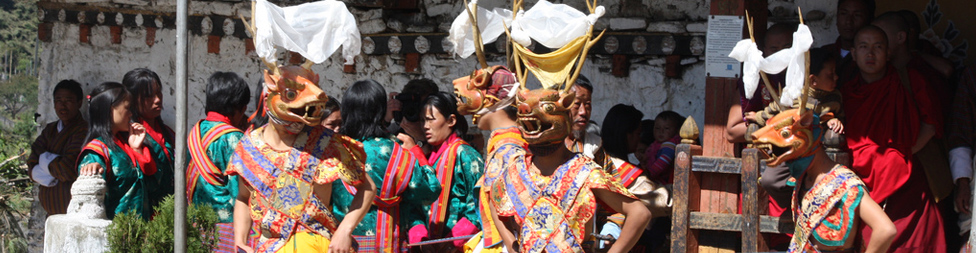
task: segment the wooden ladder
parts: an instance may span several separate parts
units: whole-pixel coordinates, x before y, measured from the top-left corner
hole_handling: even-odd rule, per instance
[[[702,146],[690,144],[697,138],[697,126],[694,133],[686,134],[682,128],[683,143],[678,145],[676,150],[673,192],[673,208],[671,238],[671,252],[676,253],[705,251],[724,252],[757,252],[768,251],[768,246],[762,233],[784,234],[793,232],[794,224],[789,218],[781,218],[761,214],[766,208],[768,198],[759,185],[758,178],[765,165],[761,160],[765,156],[756,149],[744,149],[740,158],[730,157],[712,157],[702,156]],[[732,234],[738,234],[742,240],[737,242]],[[741,195],[741,208],[739,199]]]

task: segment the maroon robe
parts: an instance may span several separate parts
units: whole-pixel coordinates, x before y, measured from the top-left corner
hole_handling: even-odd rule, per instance
[[[853,169],[869,188],[871,198],[880,204],[895,225],[898,231],[890,250],[894,252],[945,252],[945,237],[942,226],[942,220],[929,189],[924,171],[913,165],[911,149],[915,142],[922,122],[940,127],[939,113],[934,111],[939,107],[931,103],[923,77],[913,70],[909,71],[912,93],[906,91],[896,70],[889,67],[885,77],[869,84],[859,75],[843,86],[844,109],[848,116],[845,128],[847,142],[853,157]],[[870,240],[871,228],[864,225],[861,232],[862,240],[866,243]]]

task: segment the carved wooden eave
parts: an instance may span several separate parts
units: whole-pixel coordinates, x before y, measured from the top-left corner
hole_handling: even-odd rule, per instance
[[[112,41],[117,43],[122,35],[121,28],[148,29],[147,45],[152,46],[155,29],[175,29],[175,12],[153,10],[154,6],[135,5],[111,3],[66,3],[43,1],[38,3],[40,24],[38,29],[40,39],[46,42],[50,41],[50,29],[54,23],[74,24],[82,26],[81,32],[85,33],[95,26],[112,26]],[[646,56],[700,56],[704,54],[705,39],[702,34],[687,33],[679,34],[644,32],[621,32],[607,31],[606,35],[591,48],[589,54],[639,57]],[[448,54],[451,47],[446,39],[448,32],[429,32],[427,33],[379,33],[362,35],[363,53],[367,55]],[[188,33],[194,36],[208,36],[214,47],[219,47],[219,39],[226,37],[233,37],[246,40],[250,37],[240,19],[236,15],[198,14],[190,14],[188,18]],[[497,41],[484,47],[487,54],[504,55],[505,39],[500,37]],[[386,1],[343,1],[357,8],[378,4],[386,4]],[[528,48],[538,53],[547,53],[553,50],[534,43]],[[303,1],[272,1],[287,4],[297,4]],[[231,1],[226,3],[232,6],[244,3]],[[211,48],[208,52],[219,53],[219,48]],[[87,42],[87,34],[82,34],[82,42]]]

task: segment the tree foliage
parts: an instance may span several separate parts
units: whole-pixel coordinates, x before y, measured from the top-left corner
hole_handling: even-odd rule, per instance
[[[28,69],[34,65],[33,60],[33,56],[37,34],[38,23],[37,14],[37,4],[38,0],[0,0],[0,55],[3,60],[0,64],[0,70],[6,70],[9,75],[11,72],[22,73],[26,73]]]

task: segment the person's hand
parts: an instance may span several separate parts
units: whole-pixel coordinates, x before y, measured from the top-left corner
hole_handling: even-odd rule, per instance
[[[746,120],[752,122],[757,123],[759,122],[758,115],[756,112],[746,112],[744,115],[744,116]]]
[[[399,94],[396,92],[390,92],[388,95],[387,108],[385,118],[384,118],[386,122],[389,122],[393,120],[393,112],[396,111],[400,111],[402,106],[402,103],[398,100],[394,98]]]
[[[82,176],[88,176],[99,175],[103,173],[104,169],[104,168],[101,164],[97,163],[90,163],[85,165],[80,169],[79,174]]]
[[[138,123],[130,123],[128,142],[130,146],[133,150],[141,150],[143,142],[146,136],[146,131],[143,125]]]
[[[253,253],[254,251],[254,249],[247,245],[243,243],[237,243],[234,245],[238,248],[238,252],[243,251],[247,253]]]
[[[353,240],[351,233],[351,231],[337,231],[337,233],[333,236],[329,246],[329,253],[350,253],[355,252],[358,250],[353,248],[352,244]]]
[[[830,119],[827,123],[827,126],[833,131],[836,133],[840,134],[844,134],[844,128],[843,123],[841,123],[839,119],[835,118],[832,118],[834,119]]]
[[[402,142],[402,145],[403,149],[408,150],[416,146],[416,142],[414,138],[408,134],[404,133],[398,133],[396,137],[396,138]]]
[[[959,213],[970,214],[971,212],[972,198],[972,194],[970,186],[970,178],[961,178],[957,180],[956,187],[955,197],[954,202],[956,208]]]
[[[410,122],[405,121],[400,123],[401,129],[416,140],[420,137],[422,141],[427,141],[423,139],[425,135],[423,127],[423,122],[416,123]]]

